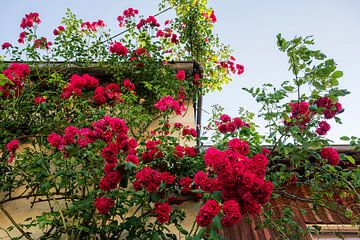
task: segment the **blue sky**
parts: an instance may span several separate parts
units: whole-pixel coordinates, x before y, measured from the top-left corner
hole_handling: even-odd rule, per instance
[[[205,96],[204,109],[209,112],[213,104],[221,104],[230,115],[235,116],[240,105],[253,112],[258,112],[259,106],[248,94],[240,89],[244,87],[259,86],[266,82],[270,82],[276,85],[285,80],[290,80],[291,76],[288,71],[287,57],[276,49],[276,33],[282,33],[287,39],[298,35],[304,36],[313,35],[316,43],[315,47],[322,50],[327,56],[335,59],[340,70],[344,71],[344,76],[340,82],[341,87],[349,89],[352,93],[341,100],[346,112],[342,114],[343,125],[332,124],[332,128],[327,135],[337,143],[341,143],[339,137],[345,135],[353,135],[360,136],[360,128],[357,123],[360,116],[359,98],[360,92],[360,84],[358,71],[360,67],[360,0],[300,0],[296,1],[280,0],[264,0],[248,1],[232,0],[210,0],[210,4],[215,10],[218,20],[215,26],[215,31],[220,35],[222,42],[229,44],[235,51],[234,55],[245,67],[245,73],[239,77],[234,76],[233,81],[220,92],[215,92]],[[0,16],[0,43],[7,41],[16,42],[20,29],[20,21],[24,14],[33,11],[39,12],[42,22],[39,32],[45,36],[52,36],[52,31],[59,23],[67,8],[71,9],[74,13],[84,20],[93,21],[102,18],[115,33],[119,31],[116,25],[116,17],[121,14],[123,10],[129,7],[138,8],[143,15],[152,15],[158,12],[158,1],[142,0],[79,0],[75,1],[65,0],[48,1],[42,0],[12,0],[2,4],[3,10]],[[161,19],[165,19],[172,16],[171,12],[165,14]],[[258,124],[262,127],[264,123],[259,120]],[[260,128],[261,133],[265,133],[265,128]],[[209,116],[204,112],[205,121]]]

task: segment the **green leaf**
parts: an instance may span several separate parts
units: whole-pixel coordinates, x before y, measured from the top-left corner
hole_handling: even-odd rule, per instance
[[[347,136],[343,136],[339,138],[341,139],[339,140],[348,141],[351,139]]]
[[[333,86],[338,86],[339,85],[339,81],[335,78],[333,78],[330,80],[330,84]]]
[[[158,232],[153,232],[151,236],[151,238],[152,240],[156,240],[160,239],[159,234]]]
[[[219,202],[221,202],[222,198],[222,194],[221,191],[214,191],[211,196],[211,198]]]
[[[220,214],[217,215],[217,216],[213,218],[212,223],[212,224],[215,228],[216,229],[221,230],[222,228],[221,222],[220,219]]]
[[[284,88],[286,91],[290,91],[290,92],[294,90],[294,87],[292,86],[284,86]]]
[[[217,232],[213,229],[210,230],[210,235],[209,239],[214,240],[220,240],[221,238]]]
[[[348,161],[354,165],[355,164],[355,160],[352,156],[348,155],[347,154],[346,158]]]
[[[343,76],[343,72],[341,71],[335,71],[332,75],[332,77],[337,78],[341,78]]]
[[[200,189],[192,189],[194,190],[190,190],[190,192],[197,193],[203,193],[204,191]]]
[[[176,225],[177,228],[181,234],[185,235],[185,236],[189,234],[187,230],[186,230],[181,226],[180,225]]]

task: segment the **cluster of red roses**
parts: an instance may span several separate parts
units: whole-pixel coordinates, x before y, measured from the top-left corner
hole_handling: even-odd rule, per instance
[[[180,193],[185,196],[192,196],[194,200],[197,200],[201,198],[202,196],[202,194],[200,193],[191,192],[191,190],[195,190],[198,189],[198,186],[192,184],[193,182],[193,180],[189,177],[184,177],[178,180],[180,181],[178,182],[181,189],[181,191]]]
[[[155,203],[155,209],[157,217],[157,219],[160,224],[169,222],[170,218],[170,214],[172,210],[171,206],[167,203],[163,203],[157,202],[159,203]]]
[[[155,27],[159,27],[160,25],[157,21],[155,17],[153,16],[149,16],[148,18],[144,19],[143,18],[141,19],[140,20],[137,25],[136,24],[137,29],[141,29],[142,27],[147,25],[151,27],[151,28]]]
[[[41,23],[41,21],[39,17],[39,14],[35,12],[33,14],[32,12],[28,14],[25,14],[25,16],[22,20],[20,26],[20,27],[24,29],[27,28],[32,28],[34,25],[34,23],[39,24]]]
[[[122,102],[120,86],[118,84],[114,83],[111,83],[104,87],[100,86],[95,89],[93,99],[97,105],[101,105],[104,104],[109,101],[120,102]]]
[[[175,177],[168,172],[163,172],[161,173],[149,167],[145,167],[141,170],[135,174],[136,181],[133,182],[133,186],[136,191],[141,191],[144,187],[149,193],[153,193],[157,191],[162,183],[167,184],[165,185],[170,185],[174,183]],[[163,203],[157,202],[155,205],[155,212],[159,223],[167,223],[170,219],[170,214],[172,210],[171,206],[167,202]]]
[[[183,128],[182,135],[186,137],[187,136],[191,136],[195,138],[196,136],[197,138],[197,131],[193,128],[189,128],[191,127],[187,126]]]
[[[149,193],[153,193],[157,191],[159,187],[162,183],[169,185],[173,184],[175,177],[168,172],[159,172],[147,166],[142,169],[135,174],[136,181],[133,182],[133,186],[136,191],[140,191],[144,187]]]
[[[140,57],[151,57],[150,53],[148,53],[148,51],[144,48],[139,48],[135,49],[132,53],[130,58],[129,59],[130,61],[134,61],[139,60]],[[139,67],[143,67],[144,65],[144,63],[142,62],[138,62],[137,65]]]
[[[146,140],[145,146],[147,151],[144,151],[141,156],[143,161],[146,163],[148,163],[156,159],[164,156],[163,152],[160,151],[157,147],[157,145],[161,144],[161,141],[159,140],[148,140],[147,142]]]
[[[55,28],[53,31],[53,34],[56,36],[60,34],[61,32],[65,31],[65,28],[62,26],[58,26],[56,30]]]
[[[235,57],[231,56],[229,60],[227,61],[223,61],[218,63],[219,66],[223,68],[227,69],[231,72],[235,74],[241,75],[244,71],[244,66],[240,64],[236,64],[235,61],[236,61]]]
[[[104,20],[97,20],[99,21],[89,22],[90,21],[84,22],[82,23],[81,26],[82,29],[86,29],[90,31],[96,32],[99,27],[104,27],[106,26],[104,22],[102,21]]]
[[[19,34],[18,43],[24,43],[25,41],[26,36],[30,33],[25,32],[24,30],[23,32],[22,32]]]
[[[78,96],[82,94],[83,90],[91,90],[95,89],[94,94],[92,98],[97,105],[101,105],[106,103],[110,101],[117,102],[122,102],[121,94],[121,90],[119,85],[115,83],[111,83],[105,86],[99,86],[99,82],[96,78],[84,73],[82,76],[75,74],[71,76],[69,84],[63,89],[61,96],[64,99],[68,99],[74,94]],[[123,85],[126,90],[131,91],[134,95],[135,84],[131,83],[129,79],[125,79]]]
[[[117,187],[121,180],[121,173],[118,167],[121,162],[119,162],[119,154],[121,154],[125,157],[125,161],[138,165],[139,163],[136,151],[137,143],[136,139],[128,137],[128,128],[124,120],[122,119],[105,116],[104,118],[94,122],[90,128],[86,128],[78,129],[72,125],[65,128],[63,136],[61,136],[55,133],[51,133],[48,137],[48,141],[50,145],[65,153],[66,157],[66,151],[65,146],[68,145],[76,144],[83,148],[97,140],[101,140],[107,144],[101,151],[101,155],[105,161],[104,171],[105,175],[99,182],[99,188],[106,192]],[[95,205],[99,212],[104,214],[107,213],[112,206],[110,198],[102,197],[103,198],[96,198]]]
[[[242,217],[241,211],[238,202],[234,200],[229,200],[224,202],[222,206],[222,210],[224,215],[221,221],[222,225],[225,227],[230,227],[240,221]],[[199,213],[196,218],[196,220],[199,225],[199,226],[206,227],[210,225],[212,221],[212,219],[218,215],[221,210],[221,208],[217,201],[210,199],[201,207]]]
[[[122,43],[118,42],[112,42],[109,49],[111,53],[115,54],[119,56],[126,56],[128,54],[128,50]]]
[[[180,158],[184,158],[185,154],[186,155],[190,157],[195,157],[197,154],[197,149],[194,147],[189,146],[185,146],[177,145],[175,148],[174,155]]]
[[[24,81],[29,74],[30,74],[30,70],[28,65],[26,64],[14,63],[1,72],[12,82],[10,83],[6,83],[2,86],[0,86],[0,92],[2,93],[1,97],[4,98],[8,98],[12,96],[12,95],[16,96],[20,96],[21,91],[24,87]]]
[[[117,19],[119,23],[119,27],[123,27],[125,22],[126,25],[127,19],[134,17],[135,17],[135,15],[139,14],[139,11],[137,9],[129,8],[123,11],[123,15],[122,16],[118,16]]]
[[[170,109],[174,111],[177,115],[181,115],[186,109],[183,103],[173,99],[173,97],[169,96],[163,96],[155,105],[154,103],[155,108],[156,108],[163,112]]]
[[[333,102],[331,99],[325,96],[326,97],[321,97],[314,103],[318,106],[317,107],[323,108],[323,113],[325,118],[328,119],[335,117],[335,115],[342,112],[342,107],[341,103],[338,102],[334,103]]]
[[[294,125],[298,126],[302,129],[305,129],[313,116],[316,115],[314,111],[310,110],[310,103],[305,101],[301,101],[303,102],[289,103],[291,110],[290,121],[285,121],[285,125],[290,126]],[[314,103],[317,107],[322,109],[322,113],[326,119],[330,119],[336,116],[336,114],[341,113],[343,109],[342,110],[342,105],[338,102],[334,103],[330,98],[325,96],[326,97],[321,97],[317,99]],[[325,135],[330,129],[330,125],[325,121],[320,121],[318,127],[315,132],[321,135]]]
[[[123,82],[123,85],[126,90],[131,91],[135,90],[135,85],[132,83],[131,82],[129,79],[125,79]]]
[[[317,133],[320,135],[326,135],[326,134],[330,129],[331,128],[329,124],[325,121],[321,121],[320,123],[319,121],[319,126],[316,130],[316,134]]]
[[[40,24],[41,22],[40,18],[38,13],[30,13],[25,15],[21,22],[20,27],[24,29],[29,28],[31,28],[35,26],[34,24]],[[48,41],[47,40],[45,37],[42,37],[38,39],[34,39],[34,47],[37,48],[45,49],[49,49],[52,44],[52,42]],[[18,41],[20,43],[24,43],[25,41],[26,36],[30,34],[29,33],[25,31],[24,31],[20,33]]]
[[[307,125],[310,121],[312,116],[312,113],[309,108],[309,102],[301,101],[303,102],[289,103],[289,105],[291,108],[291,112],[290,121],[285,121],[285,124],[288,126],[295,125],[300,126],[301,129],[305,129]]]
[[[161,29],[157,31],[156,36],[157,37],[163,37],[167,39],[170,39],[170,42],[176,44],[180,41],[179,40],[177,34],[173,33],[173,30],[170,28],[168,27],[163,30],[161,30]],[[166,51],[169,52],[169,50]]]
[[[329,147],[327,148],[325,148],[321,149],[320,154],[323,159],[327,160],[329,164],[335,166],[339,164],[340,162],[340,157],[336,149]]]
[[[221,151],[215,148],[209,148],[206,152],[204,157],[205,165],[211,169],[210,174],[200,171],[194,175],[194,181],[204,192],[211,192],[220,190],[222,192],[223,208],[223,212],[224,216],[222,220],[222,225],[226,227],[232,226],[240,221],[243,214],[256,214],[260,212],[261,206],[270,200],[270,194],[272,193],[273,185],[271,181],[264,180],[266,173],[266,167],[268,163],[267,157],[263,154],[255,154],[251,159],[245,155],[250,152],[249,145],[246,141],[241,141],[240,139],[234,138],[228,142],[228,149]],[[201,226],[205,227],[209,225],[214,217],[220,212],[220,205],[214,200],[210,200],[201,208],[197,218],[197,223]],[[208,177],[213,173],[217,176],[214,178]]]
[[[222,133],[224,133],[224,134],[228,132],[231,133],[240,128],[244,126],[248,126],[248,124],[244,123],[240,118],[236,117],[232,119],[231,118],[229,115],[225,114],[224,114],[220,116],[221,124],[220,122],[216,122],[214,123],[218,126],[218,130]]]
[[[10,154],[10,156],[8,162],[8,163],[12,163],[14,159],[15,155],[15,151],[19,148],[19,141],[18,139],[14,139],[12,140],[6,144],[6,147]]]
[[[63,88],[61,96],[64,99],[68,99],[74,94],[78,96],[82,94],[83,89],[90,90],[97,88],[99,85],[99,81],[95,78],[87,74],[84,74],[81,76],[77,74],[73,74],[70,79],[70,81],[68,85],[64,88]]]
[[[48,43],[47,38],[43,37],[39,39],[36,39],[34,42],[34,47],[36,48],[45,49],[49,49],[52,44],[53,43],[49,41]]]
[[[139,162],[137,155],[136,157],[136,152],[137,142],[134,138],[130,138],[127,133],[128,133],[128,127],[123,119],[108,117],[108,116],[92,124],[96,132],[100,132],[100,139],[104,141],[108,144],[102,149],[101,154],[105,161],[105,165],[104,170],[105,176],[100,180],[99,184],[99,188],[105,191],[109,191],[117,187],[121,180],[121,170],[117,168],[120,163],[119,160],[119,156],[118,156],[120,152],[126,156],[125,160],[132,163],[138,166]],[[95,202],[95,205],[99,212],[103,214],[108,212],[113,205],[113,200],[110,198],[100,198],[103,200],[98,200],[98,197]],[[105,137],[103,137],[101,133],[103,133]]]

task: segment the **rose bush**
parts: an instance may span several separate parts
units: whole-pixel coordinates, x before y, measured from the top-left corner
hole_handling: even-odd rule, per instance
[[[38,13],[29,13],[21,20],[18,44],[7,42],[1,45],[11,63],[4,62],[0,76],[0,134],[1,139],[0,184],[0,209],[12,221],[3,204],[21,199],[31,199],[32,207],[46,201],[50,209],[24,223],[14,224],[20,235],[11,232],[12,228],[0,228],[14,239],[23,238],[31,239],[32,235],[26,229],[36,227],[41,229],[41,239],[65,238],[70,239],[152,239],[177,238],[173,226],[188,239],[221,239],[225,228],[230,227],[251,216],[260,215],[265,219],[258,226],[271,228],[283,238],[300,239],[307,232],[293,221],[291,209],[285,209],[282,218],[275,219],[270,200],[282,195],[297,198],[287,187],[292,184],[309,186],[312,194],[307,200],[315,205],[328,208],[350,217],[357,223],[359,219],[354,210],[358,205],[358,171],[351,156],[339,155],[325,136],[331,129],[329,119],[340,122],[339,114],[343,111],[339,98],[349,93],[337,87],[342,72],[336,70],[336,63],[319,51],[307,48],[314,42],[308,38],[298,38],[288,41],[278,35],[278,46],[289,56],[290,68],[295,77],[293,82],[284,82],[278,90],[269,83],[262,88],[246,89],[263,105],[260,115],[269,122],[270,136],[262,136],[257,132],[252,113],[243,110],[235,117],[222,113],[221,107],[215,107],[209,125],[203,130],[212,132],[213,146],[208,148],[194,145],[196,141],[206,139],[199,135],[199,125],[195,128],[173,121],[174,115],[183,116],[191,107],[189,103],[196,101],[206,92],[217,89],[230,80],[230,73],[242,74],[244,69],[212,32],[213,24],[217,21],[214,10],[208,7],[206,1],[172,0],[160,3],[161,10],[170,5],[175,11],[178,17],[163,24],[154,16],[141,16],[138,9],[128,8],[117,19],[120,28],[126,29],[125,34],[113,38],[103,21],[82,21],[69,11],[61,23],[53,32],[54,40],[36,34],[42,20]],[[191,229],[185,229],[181,222],[187,218],[180,204],[189,200],[202,202]],[[169,63],[177,60],[191,61],[194,67],[190,69],[175,68]],[[301,91],[307,84],[314,90],[309,94]],[[351,145],[359,145],[356,137],[351,137]],[[267,149],[262,146],[263,142],[271,145]],[[327,201],[325,195],[338,201]],[[23,191],[18,195],[13,195],[18,189]],[[148,129],[155,122],[156,128]],[[290,227],[295,231],[286,231]]]

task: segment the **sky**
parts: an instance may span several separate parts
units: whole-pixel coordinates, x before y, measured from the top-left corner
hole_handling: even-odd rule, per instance
[[[225,112],[234,117],[241,106],[250,111],[257,113],[260,107],[250,95],[242,90],[243,87],[258,87],[267,82],[277,85],[286,80],[291,80],[292,76],[288,71],[287,57],[276,48],[276,35],[280,32],[285,38],[290,39],[296,36],[304,36],[313,35],[316,44],[314,48],[322,50],[329,58],[333,58],[338,65],[338,69],[344,71],[344,76],[340,80],[340,87],[347,89],[352,93],[340,100],[346,110],[340,116],[344,124],[340,125],[330,121],[332,128],[328,133],[328,137],[338,144],[342,143],[339,138],[344,135],[353,136],[360,136],[360,128],[358,124],[360,117],[360,102],[357,98],[360,94],[360,84],[358,71],[360,67],[360,0],[271,0],[256,0],[252,1],[234,0],[209,0],[209,5],[214,8],[218,21],[215,25],[215,32],[219,35],[222,42],[230,45],[238,62],[245,66],[245,73],[240,76],[234,76],[231,83],[223,87],[222,91],[217,91],[204,96],[203,124],[210,117],[211,105],[218,104],[225,108]],[[29,12],[39,12],[42,22],[38,32],[45,36],[52,36],[52,30],[58,26],[68,7],[77,15],[85,21],[93,21],[101,19],[111,28],[113,33],[121,32],[116,23],[116,18],[125,8],[132,7],[139,9],[141,14],[147,16],[157,14],[159,0],[79,0],[75,1],[65,0],[14,0],[10,1],[6,0],[2,5],[3,9],[0,19],[0,43],[7,42],[16,42],[20,29],[19,25],[22,17]],[[264,122],[257,118],[256,123],[260,126],[260,132],[265,134]],[[173,16],[171,11],[158,18],[164,20]]]

